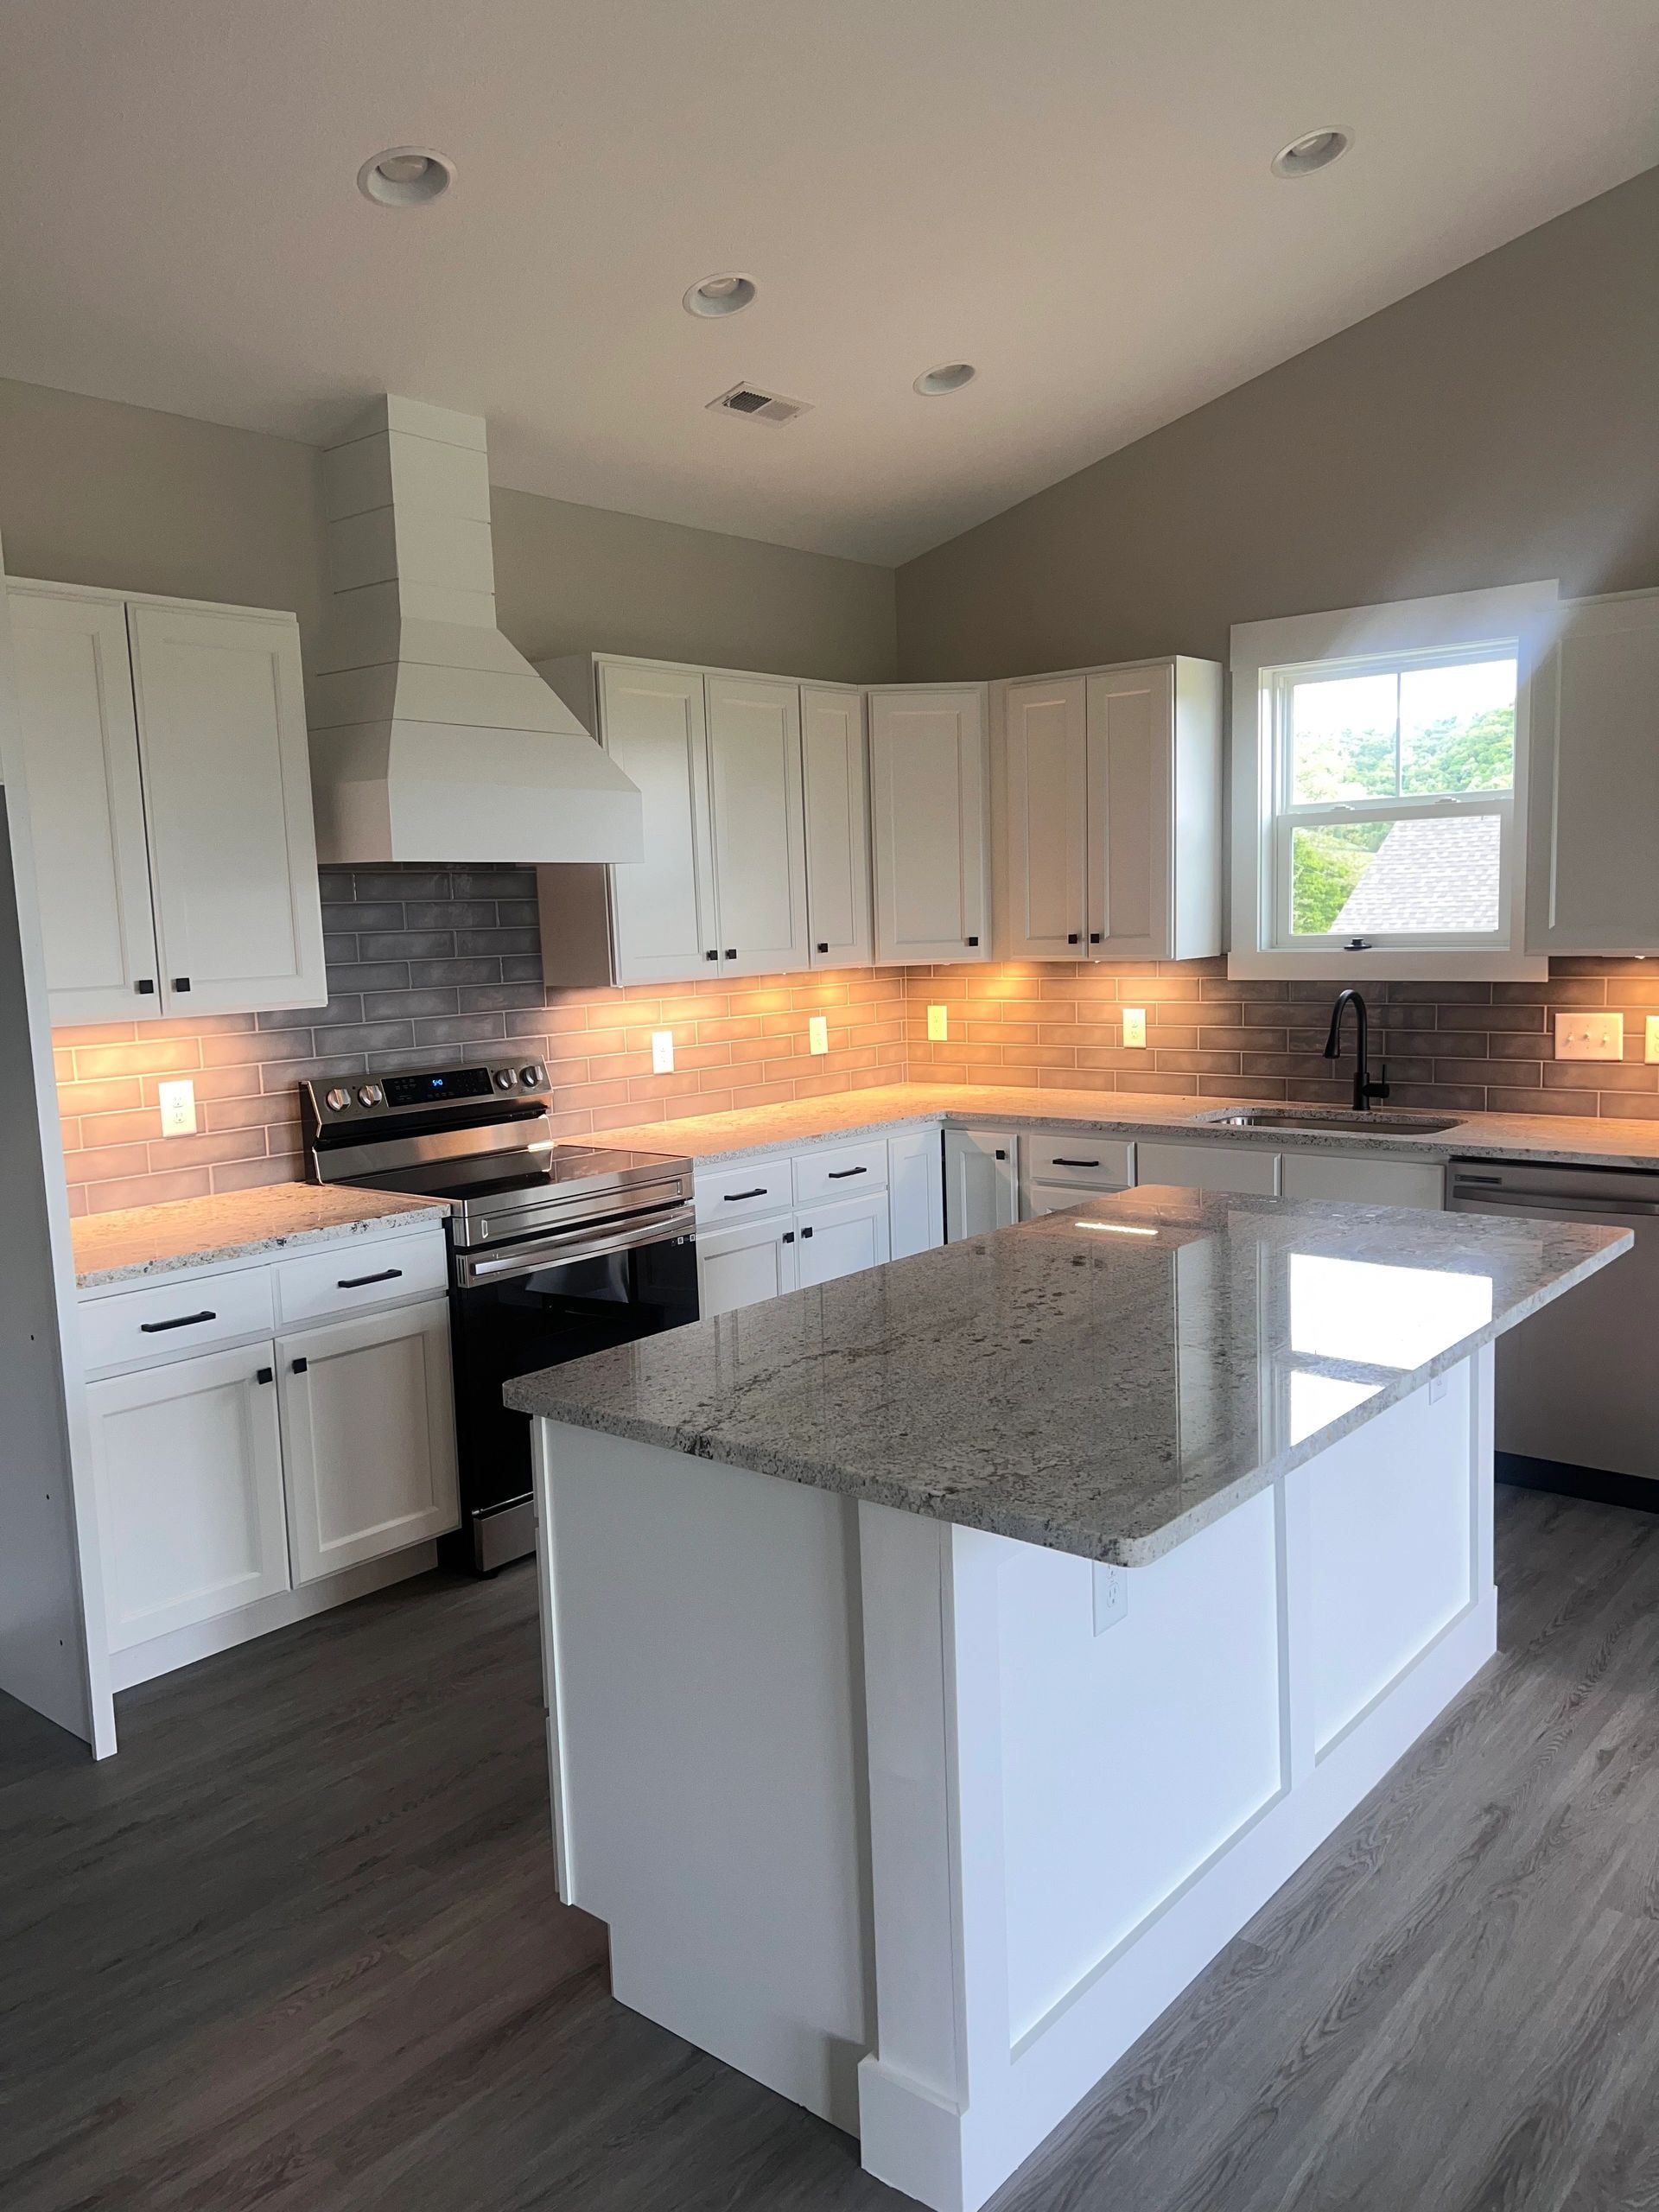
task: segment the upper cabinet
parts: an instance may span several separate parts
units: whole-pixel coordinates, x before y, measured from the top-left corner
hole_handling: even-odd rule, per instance
[[[988,784],[987,692],[982,684],[937,688],[906,687],[874,690],[869,695],[876,957],[883,963],[982,962],[991,957],[988,854]]]
[[[320,1005],[327,995],[297,626],[292,616],[15,582],[7,586],[15,640],[21,724],[53,1021],[82,1023]]]
[[[714,974],[747,976],[870,960],[862,696],[857,690],[806,687],[789,679],[586,656],[540,664],[544,675],[643,793],[645,857],[638,864],[542,868],[538,877],[545,980],[556,985],[681,982]]]
[[[1649,954],[1659,950],[1659,593],[1645,592],[1563,604],[1559,632],[1541,653],[1527,690],[1530,724],[1526,950],[1535,954]]]
[[[1170,660],[1000,683],[995,695],[1005,805],[1000,849],[998,954],[1013,958],[1178,959],[1211,956],[1221,950],[1221,671],[1216,664],[1179,657]]]

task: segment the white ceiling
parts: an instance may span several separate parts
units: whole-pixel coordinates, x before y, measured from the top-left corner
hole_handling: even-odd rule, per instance
[[[0,0],[0,374],[321,443],[382,389],[486,414],[496,481],[563,498],[888,563],[907,558],[1659,159],[1659,8],[1648,0]],[[363,159],[399,142],[435,146],[458,167],[449,196],[418,212],[372,206],[353,188]],[[782,430],[707,414],[703,404],[741,378],[809,400],[814,411]],[[1354,150],[1320,176],[1281,183],[1268,163],[1284,141],[1330,123],[1355,131]],[[678,304],[691,281],[732,268],[754,276],[759,301],[729,321],[694,321]],[[978,381],[949,399],[916,398],[914,376],[956,357],[978,364]]]

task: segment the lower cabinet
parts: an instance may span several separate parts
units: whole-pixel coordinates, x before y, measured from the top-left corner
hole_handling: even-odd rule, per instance
[[[942,1132],[937,1128],[897,1135],[887,1141],[891,1258],[897,1260],[937,1249],[944,1243]]]
[[[1439,1163],[1373,1158],[1330,1153],[1287,1151],[1281,1157],[1280,1195],[1286,1198],[1360,1203],[1441,1210],[1444,1205],[1445,1170]]]
[[[301,1586],[452,1529],[458,1519],[456,1459],[449,1372],[449,1328],[447,1300],[334,1321],[281,1338],[277,1351],[285,1457],[288,1525],[294,1585]]]
[[[698,1232],[699,1310],[705,1319],[790,1293],[798,1287],[798,1251],[792,1215],[784,1215],[737,1224],[708,1233]]]
[[[115,1652],[246,1605],[290,1586],[283,1457],[272,1344],[205,1354],[91,1384],[86,1391],[92,1465],[99,1509],[110,1649]]]
[[[952,1243],[1010,1225],[1018,1218],[1018,1139],[1007,1131],[950,1128],[944,1130],[944,1219],[946,1240]]]
[[[1279,1153],[1268,1150],[1209,1141],[1185,1142],[1140,1140],[1136,1146],[1136,1185],[1172,1185],[1209,1191],[1272,1197],[1279,1195]]]
[[[885,1191],[862,1197],[831,1202],[797,1212],[796,1220],[798,1287],[807,1288],[886,1263],[891,1255],[888,1198]]]

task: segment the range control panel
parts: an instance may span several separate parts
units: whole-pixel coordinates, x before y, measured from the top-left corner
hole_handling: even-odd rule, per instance
[[[551,1090],[544,1062],[533,1059],[463,1068],[399,1073],[371,1079],[354,1074],[312,1079],[302,1084],[315,1126],[397,1116],[401,1113],[454,1107],[458,1112],[486,1100],[544,1098]]]

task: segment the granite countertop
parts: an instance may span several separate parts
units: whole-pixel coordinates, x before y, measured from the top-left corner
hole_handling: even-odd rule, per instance
[[[161,1275],[184,1268],[347,1239],[406,1221],[411,1214],[442,1219],[449,1211],[444,1203],[363,1190],[284,1183],[241,1192],[84,1217],[71,1224],[78,1287],[86,1289]]]
[[[505,1394],[515,1409],[1127,1567],[1152,1560],[1630,1249],[1630,1232],[1554,1222],[1239,1198],[1161,1188],[1126,1192],[518,1379]]]
[[[1338,1124],[1327,1132],[1306,1128],[1290,1132],[1217,1126],[1214,1116],[1262,1103],[1024,1087],[907,1083],[723,1113],[632,1126],[580,1140],[584,1144],[682,1154],[696,1160],[741,1157],[832,1136],[877,1135],[901,1125],[938,1121],[1010,1128],[1061,1126],[1125,1138],[1180,1138],[1275,1149],[1287,1147],[1445,1161],[1454,1157],[1659,1169],[1659,1122],[1571,1116],[1474,1114],[1439,1132],[1374,1134]]]

